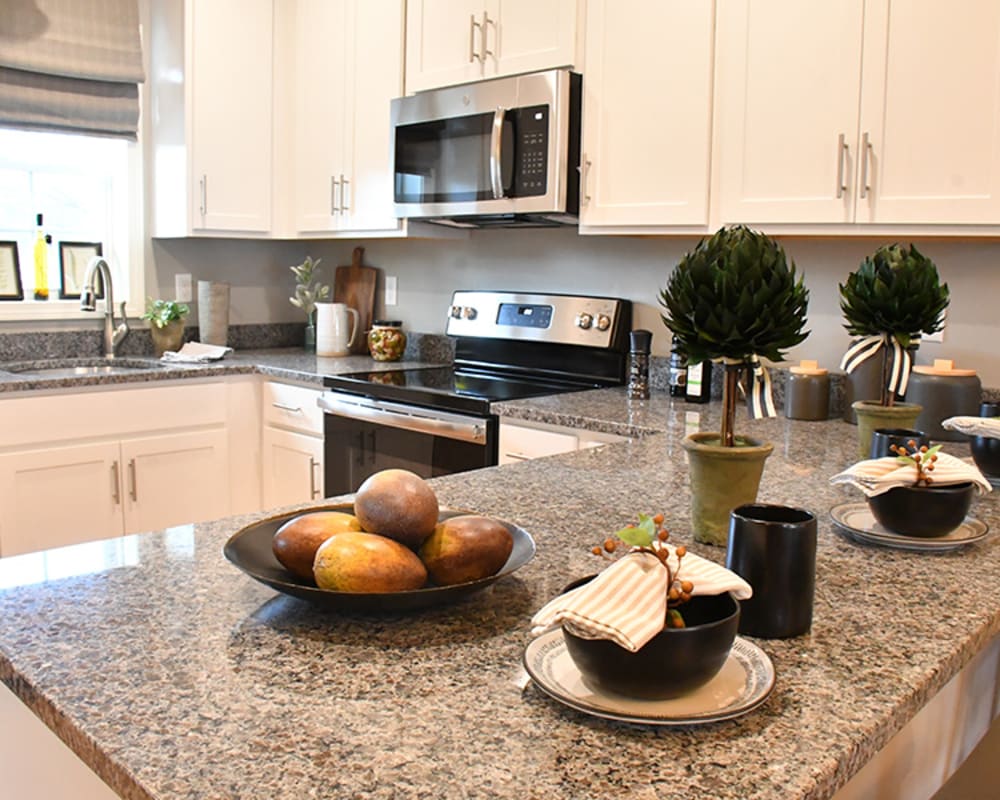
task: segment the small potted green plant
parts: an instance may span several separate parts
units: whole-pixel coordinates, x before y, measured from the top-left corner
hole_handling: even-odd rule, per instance
[[[313,260],[308,255],[302,264],[290,266],[296,280],[294,296],[289,298],[290,302],[295,306],[303,310],[307,316],[307,323],[305,331],[304,348],[307,352],[315,352],[316,346],[315,313],[316,303],[326,300],[330,295],[330,286],[319,283],[318,269],[322,259]]]
[[[150,332],[156,356],[161,357],[165,351],[178,351],[182,345],[184,340],[184,322],[190,312],[189,305],[172,300],[154,299],[147,296],[145,312],[141,318],[150,321]]]
[[[878,358],[881,365],[880,396],[878,400],[859,400],[851,404],[857,415],[859,456],[866,459],[870,449],[872,432],[879,427],[912,428],[922,409],[918,404],[896,403],[896,394],[904,395],[911,366],[910,346],[919,342],[920,334],[931,334],[941,329],[950,297],[947,284],[941,284],[935,263],[912,246],[893,244],[880,247],[869,257],[839,286],[841,307],[847,332],[857,339],[844,355],[841,367],[849,374],[870,358]]]
[[[743,226],[724,228],[701,242],[676,265],[659,297],[665,312],[662,318],[692,365],[708,360],[724,365],[721,432],[698,432],[684,439],[690,467],[694,536],[697,541],[724,546],[728,537],[728,521],[730,509],[755,501],[765,460],[774,447],[770,444],[734,434],[734,422],[739,378],[745,373],[749,376],[751,417],[776,416],[770,393],[770,380],[760,360],[784,361],[783,351],[802,342],[809,334],[804,330],[809,293],[781,246],[766,235]]]

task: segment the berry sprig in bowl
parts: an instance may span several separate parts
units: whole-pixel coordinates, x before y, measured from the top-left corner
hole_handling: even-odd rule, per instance
[[[743,579],[718,564],[690,553],[684,545],[672,545],[661,515],[640,515],[638,522],[622,528],[591,549],[597,555],[611,563],[600,573],[574,582],[532,617],[533,632],[537,634],[560,625],[568,652],[586,682],[621,695],[650,699],[664,699],[686,694],[709,682],[723,666],[735,639],[739,617],[738,598],[747,599],[753,591]]]

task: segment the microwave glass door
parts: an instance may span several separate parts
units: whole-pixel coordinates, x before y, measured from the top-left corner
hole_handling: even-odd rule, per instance
[[[546,181],[549,112],[548,105],[509,110],[504,113],[499,151],[500,195],[494,191],[491,159],[492,135],[496,114],[492,112],[398,125],[395,132],[395,202],[417,204],[471,202],[544,194]]]

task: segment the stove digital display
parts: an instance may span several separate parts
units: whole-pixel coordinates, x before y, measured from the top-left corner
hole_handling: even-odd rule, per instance
[[[548,328],[551,323],[553,308],[548,305],[532,305],[501,303],[499,307],[497,318],[497,324],[532,328]]]

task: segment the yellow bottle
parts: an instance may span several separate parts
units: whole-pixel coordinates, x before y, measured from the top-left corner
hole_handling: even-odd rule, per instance
[[[37,223],[38,227],[34,249],[35,275],[35,282],[34,299],[44,301],[49,299],[49,293],[47,277],[47,265],[48,247],[51,242],[51,236],[44,233],[43,228],[43,214],[37,214]]]

